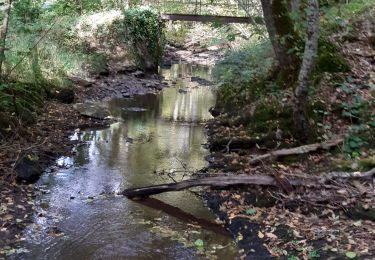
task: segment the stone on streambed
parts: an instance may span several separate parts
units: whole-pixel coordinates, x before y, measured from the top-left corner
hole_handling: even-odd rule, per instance
[[[178,89],[178,92],[184,94],[188,93],[189,91],[186,89]]]
[[[147,111],[147,109],[142,107],[130,107],[126,108],[122,108],[122,110],[133,112],[142,112]]]
[[[84,116],[102,120],[107,118],[111,115],[110,114],[109,110],[105,107],[101,105],[92,103],[78,103],[73,105],[74,109]]]
[[[72,77],[69,77],[70,80],[77,85],[83,87],[87,88],[92,86],[95,82],[93,79],[79,78],[81,77],[70,76]]]
[[[199,77],[193,76],[191,78],[192,83],[193,82],[195,82],[199,84],[199,85],[206,86],[212,86],[213,84],[214,83],[210,81]]]
[[[15,168],[16,174],[17,179],[21,181],[31,182],[35,181],[39,178],[43,171],[37,160],[33,160],[28,157],[29,156],[25,156],[20,159]]]
[[[138,70],[134,72],[133,71],[132,75],[137,78],[144,78],[145,77],[145,73],[142,71]]]

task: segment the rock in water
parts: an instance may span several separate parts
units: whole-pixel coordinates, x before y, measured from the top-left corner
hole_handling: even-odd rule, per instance
[[[184,94],[188,93],[188,90],[186,89],[178,89],[178,92]]]
[[[219,109],[215,107],[210,107],[209,110],[210,114],[214,117],[216,117],[220,115],[221,113]]]
[[[110,113],[107,108],[100,105],[101,104],[87,103],[78,103],[73,105],[74,109],[78,111],[81,115],[88,117],[94,118],[102,120],[105,119],[110,116]]]
[[[28,157],[29,156],[24,156],[17,164],[15,168],[17,179],[22,181],[31,182],[35,181],[39,178],[43,171],[37,160],[33,160]]]

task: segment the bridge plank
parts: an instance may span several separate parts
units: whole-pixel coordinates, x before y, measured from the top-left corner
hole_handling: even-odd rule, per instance
[[[230,23],[234,23],[253,24],[254,20],[250,17],[245,17],[223,16],[201,15],[178,14],[177,14],[161,14],[161,18],[164,20],[179,21],[188,21],[205,22],[209,22]]]

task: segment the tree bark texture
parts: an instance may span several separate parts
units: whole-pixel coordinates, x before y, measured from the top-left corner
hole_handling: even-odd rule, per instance
[[[276,65],[275,74],[279,74],[281,80],[285,85],[296,80],[296,72],[299,68],[299,59],[293,50],[300,44],[300,39],[297,33],[294,29],[294,25],[289,14],[289,2],[284,0],[261,0],[264,18],[270,40],[272,44],[277,64]]]
[[[12,2],[12,0],[5,0],[4,13],[4,17],[2,23],[2,25],[0,31],[0,82],[3,81],[2,72],[2,68],[5,61],[5,49],[6,39],[8,31],[9,26],[10,14]]]
[[[306,106],[308,101],[309,83],[311,72],[314,66],[314,61],[317,54],[318,45],[319,23],[319,4],[318,0],[308,0],[307,21],[307,33],[306,37],[304,54],[302,64],[299,72],[297,84],[294,95],[294,100],[293,115],[295,130],[298,139],[302,142],[307,142],[309,135],[309,124],[307,115]]]
[[[276,31],[272,14],[272,5],[271,0],[261,0],[262,7],[264,19],[271,43],[273,47],[274,52],[278,66],[282,63],[281,56],[281,50],[279,47],[279,45],[276,40]]]

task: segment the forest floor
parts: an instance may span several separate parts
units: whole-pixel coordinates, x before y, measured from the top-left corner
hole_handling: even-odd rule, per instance
[[[346,134],[353,121],[344,118],[334,112],[334,108],[345,103],[352,104],[353,97],[358,97],[369,105],[367,109],[370,115],[374,115],[373,95],[375,80],[375,47],[368,34],[368,26],[375,23],[370,17],[365,16],[355,23],[355,33],[348,39],[344,39],[342,34],[333,35],[332,40],[342,43],[342,52],[351,65],[351,72],[339,76],[347,80],[345,87],[330,83],[329,77],[323,79],[314,97],[322,101],[329,113],[325,114],[322,125],[329,126],[328,140],[345,139],[334,150],[323,149],[319,151],[282,157],[271,156],[267,158],[254,161],[254,157],[274,152],[282,148],[294,146],[293,140],[278,136],[274,133],[264,139],[256,135],[251,136],[245,122],[252,119],[245,116],[256,113],[257,103],[245,105],[240,111],[227,111],[217,116],[206,125],[211,153],[208,159],[210,166],[209,174],[225,174],[230,176],[239,174],[260,175],[268,175],[280,180],[278,188],[267,188],[256,186],[237,187],[227,190],[212,190],[207,193],[207,204],[231,232],[241,250],[241,259],[268,259],[272,256],[284,259],[348,259],[352,258],[365,259],[374,259],[375,255],[375,194],[373,178],[345,181],[341,179],[350,172],[356,172],[358,177],[365,168],[370,169],[375,166],[375,149],[359,149],[356,159],[348,160],[343,151],[348,142]],[[288,187],[288,180],[298,178],[308,180],[312,178],[321,179],[334,175],[338,177],[327,183],[322,182],[319,187]],[[293,95],[286,95],[278,99],[289,103]],[[369,139],[373,140],[373,130]]]
[[[44,170],[55,171],[61,166],[54,164],[59,157],[71,155],[74,151],[73,147],[78,145],[78,141],[70,140],[73,134],[88,128],[104,127],[111,123],[109,119],[99,119],[83,116],[73,108],[73,104],[62,103],[56,100],[47,100],[34,125],[19,125],[18,129],[6,137],[0,140],[0,246],[0,258],[18,252],[23,249],[16,249],[17,244],[22,238],[22,230],[31,222],[35,207],[34,185],[17,179],[16,169],[25,159],[32,162],[31,166],[26,163],[26,169],[31,167],[41,175]],[[107,72],[92,79],[72,79],[76,84],[74,88],[74,103],[80,103],[104,100],[115,97],[131,97],[138,94],[155,93],[161,90],[164,85],[161,77],[156,74],[148,74],[132,69],[126,69],[121,71]]]

